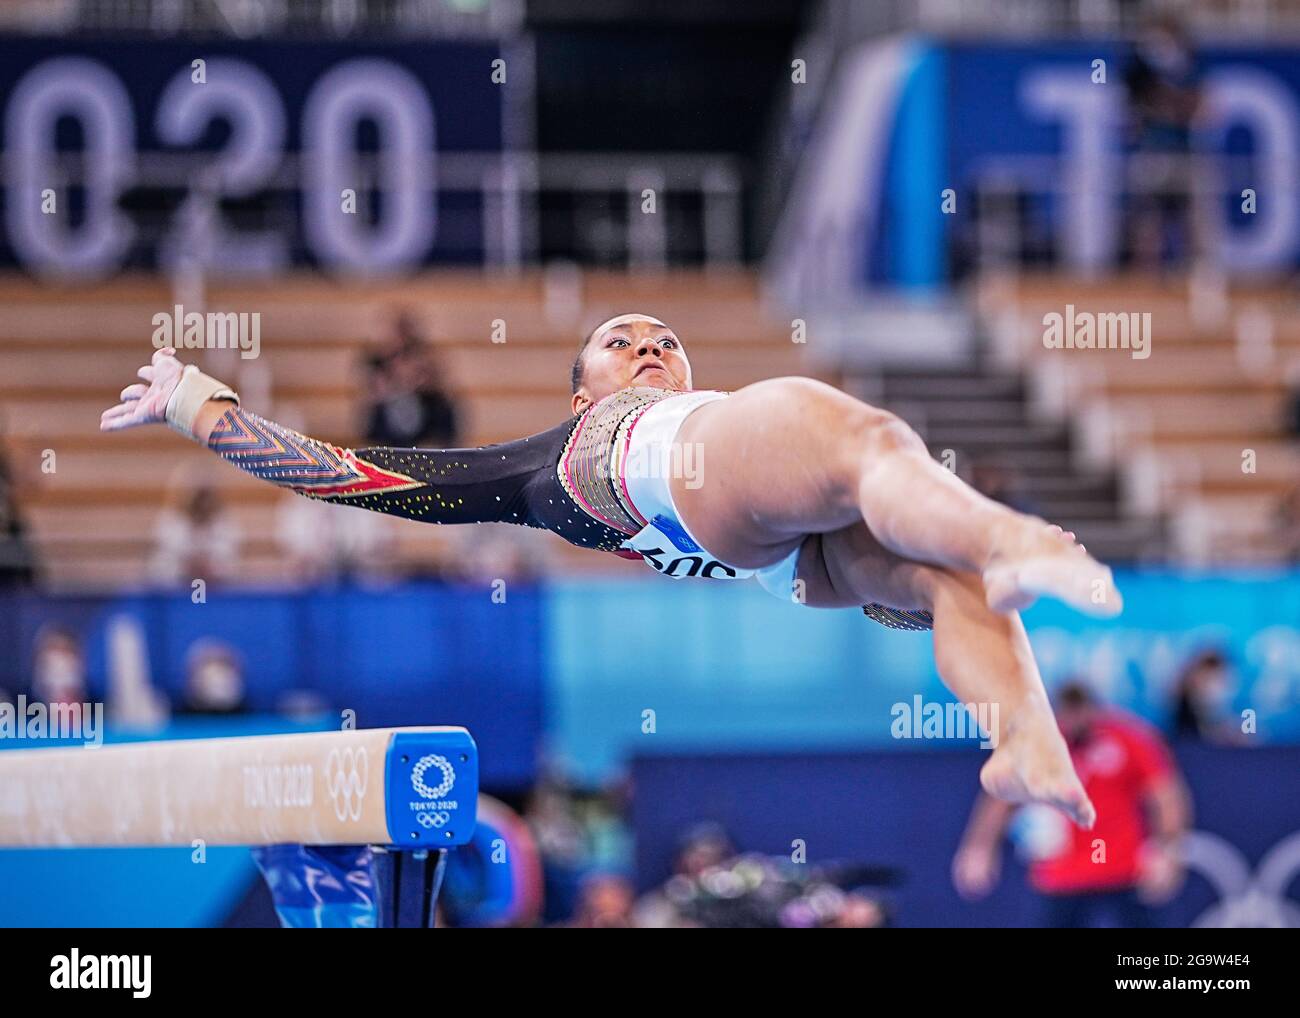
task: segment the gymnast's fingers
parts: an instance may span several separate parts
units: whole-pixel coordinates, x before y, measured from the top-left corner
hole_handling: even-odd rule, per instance
[[[133,402],[119,404],[104,411],[101,416],[100,431],[106,431],[121,430],[131,426],[136,423],[133,419],[136,411],[136,406]]]

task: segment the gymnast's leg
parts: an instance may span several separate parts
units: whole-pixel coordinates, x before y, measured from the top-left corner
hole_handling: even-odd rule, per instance
[[[875,600],[901,608],[923,608],[933,614],[933,644],[937,669],[945,684],[964,704],[997,703],[995,749],[981,770],[981,784],[992,796],[1012,802],[1040,801],[1055,805],[1082,826],[1091,827],[1096,814],[1075,771],[1051,709],[1019,615],[991,611],[979,576],[903,560],[883,547],[862,522],[834,532],[809,537],[801,550],[797,573],[806,605],[817,607],[850,607]]]
[[[756,383],[693,411],[683,423],[676,441],[699,448],[702,470],[693,487],[681,476],[669,480],[674,501],[689,530],[718,558],[746,568],[775,563],[809,533],[826,533],[862,520],[885,547],[903,558],[981,575],[991,608],[998,611],[1018,610],[1045,593],[1093,614],[1116,615],[1122,606],[1108,569],[1090,558],[1071,536],[1035,517],[1021,514],[984,497],[931,459],[921,439],[896,416],[869,406],[821,382],[804,378],[779,378]]]

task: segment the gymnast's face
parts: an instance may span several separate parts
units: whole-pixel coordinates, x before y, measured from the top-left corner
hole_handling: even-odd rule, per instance
[[[637,318],[604,328],[592,336],[583,353],[582,383],[572,397],[573,413],[580,413],[588,406],[621,389],[636,386],[645,386],[685,391],[692,388],[691,366],[680,341],[672,329],[646,318]]]

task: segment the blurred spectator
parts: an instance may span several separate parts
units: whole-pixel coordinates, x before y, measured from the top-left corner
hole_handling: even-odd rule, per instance
[[[630,801],[630,785],[625,782],[613,782],[595,794],[582,797],[575,802],[575,812],[583,828],[591,869],[603,872],[617,873],[629,870],[633,859],[633,838],[627,820]]]
[[[526,813],[526,818],[533,831],[544,856],[566,862],[578,862],[584,851],[584,834],[572,808],[572,800],[561,783],[549,778],[540,781],[534,789]]]
[[[580,887],[574,917],[567,925],[576,928],[629,928],[633,926],[633,907],[635,903],[635,893],[630,881],[624,877],[614,874],[596,873],[584,879]]]
[[[365,434],[368,441],[379,446],[446,448],[456,447],[460,428],[458,406],[447,386],[434,351],[424,339],[410,313],[402,311],[394,320],[391,337],[367,358],[368,403],[365,413]]]
[[[709,869],[720,865],[735,854],[735,848],[725,830],[720,824],[706,822],[691,828],[682,839],[675,862],[674,873],[694,879]]]
[[[4,455],[4,451],[0,448],[0,588],[27,586],[35,582],[36,568],[36,557],[27,536],[27,529],[17,504],[15,479]]]
[[[833,872],[793,863],[786,859],[756,854],[730,854],[715,862],[707,862],[730,841],[717,830],[693,832],[678,859],[678,872],[662,888],[643,897],[636,906],[636,925],[644,927],[745,928],[845,928],[876,927],[886,925],[886,910],[863,889],[847,889]]]
[[[169,504],[160,514],[156,525],[155,546],[149,571],[157,582],[170,585],[186,583],[203,578],[208,584],[237,576],[240,532],[237,524],[226,509],[217,490],[209,484],[201,483],[188,490],[176,488],[169,495]]]
[[[35,638],[33,656],[31,694],[34,699],[49,704],[78,704],[86,702],[87,694],[84,657],[79,639],[69,628],[49,622],[40,629]]]
[[[1191,155],[1192,124],[1202,98],[1191,40],[1176,17],[1166,14],[1150,21],[1140,33],[1124,76],[1129,95],[1129,131],[1135,156],[1142,159],[1140,170],[1129,174],[1142,187],[1132,195],[1133,252],[1136,263],[1146,268],[1158,270],[1168,260],[1177,265],[1195,253],[1191,195],[1194,188]]]
[[[544,575],[550,570],[553,559],[551,540],[539,540],[533,531],[508,524],[487,523],[460,529],[449,534],[451,547],[446,562],[446,572],[450,576],[473,583],[490,584],[496,580],[531,581]]]
[[[1022,812],[1031,836],[1021,839],[1028,847],[1030,884],[1044,897],[1044,925],[1054,927],[1098,926],[1104,918],[1127,928],[1153,925],[1149,906],[1164,901],[1177,892],[1183,877],[1178,845],[1190,822],[1188,795],[1169,752],[1157,734],[1138,719],[1100,705],[1085,685],[1070,682],[1057,693],[1056,719],[1070,750],[1071,760],[1097,811],[1097,823],[1090,832],[1073,825],[1058,810],[1035,804]],[[1000,842],[1018,808],[981,793],[953,863],[953,880],[959,893],[972,900],[992,892],[1000,875]]]
[[[1173,696],[1173,734],[1175,739],[1188,739],[1226,745],[1240,745],[1248,742],[1230,705],[1239,683],[1225,656],[1217,649],[1206,649],[1195,654],[1186,664],[1175,681]]]
[[[181,712],[189,714],[212,715],[230,715],[247,711],[246,692],[242,661],[233,647],[214,639],[201,639],[192,644],[187,655],[184,695]]]
[[[389,578],[399,570],[392,549],[392,518],[354,506],[332,504],[297,496],[282,498],[277,507],[276,522],[278,541],[286,560],[286,574],[293,582],[308,585]]]
[[[825,924],[832,928],[877,928],[885,924],[885,914],[879,902],[856,890],[846,896],[841,907],[833,919]]]
[[[673,864],[673,877],[660,888],[643,895],[636,905],[636,925],[640,927],[661,928],[707,925],[695,915],[691,905],[700,895],[699,885],[703,878],[735,856],[735,847],[722,825],[712,822],[703,822],[690,827],[680,838]]]
[[[578,794],[555,778],[545,778],[534,787],[525,815],[541,855],[543,867],[545,919],[550,922],[570,920],[584,908],[593,908],[593,902],[583,900],[589,895],[610,893],[608,888],[588,889],[587,882],[597,877],[628,872],[631,864],[631,840],[622,808],[622,790],[617,788],[594,794]]]
[[[534,835],[542,859],[543,877],[543,919],[547,922],[568,921],[575,915],[582,892],[582,882],[589,869],[584,831],[574,809],[572,796],[563,784],[552,778],[543,778],[534,788],[525,813],[525,818]]]
[[[139,732],[158,731],[165,725],[170,713],[170,705],[166,697],[153,687],[144,627],[140,619],[126,611],[108,617],[105,633],[106,643],[107,696],[111,721],[115,728],[130,729]]]

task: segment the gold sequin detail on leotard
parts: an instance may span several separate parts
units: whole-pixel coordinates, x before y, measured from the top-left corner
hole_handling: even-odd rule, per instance
[[[634,387],[619,390],[588,408],[573,430],[557,464],[558,479],[566,492],[583,511],[602,523],[629,536],[634,535],[644,528],[648,522],[641,518],[625,495],[622,478],[629,431],[645,410],[667,397],[679,395],[679,391],[647,387]]]

